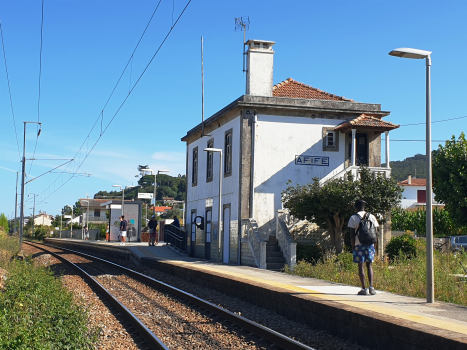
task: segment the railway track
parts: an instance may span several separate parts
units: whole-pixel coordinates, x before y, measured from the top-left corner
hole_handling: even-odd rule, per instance
[[[130,331],[137,340],[141,347],[150,349],[197,348],[204,348],[209,349],[224,348],[223,339],[227,337],[227,343],[232,344],[231,348],[272,349],[289,349],[293,350],[306,349],[313,350],[313,348],[296,341],[275,331],[254,322],[203,299],[138,272],[103,259],[72,250],[27,242],[33,246],[50,254],[66,264],[75,268],[86,282],[94,287],[131,326]],[[170,339],[168,328],[174,328],[174,336],[177,340]],[[172,323],[173,319],[181,319],[181,323]],[[158,303],[159,310],[155,310],[152,305]],[[177,315],[178,310],[182,312],[182,316]],[[180,342],[187,342],[180,347]]]

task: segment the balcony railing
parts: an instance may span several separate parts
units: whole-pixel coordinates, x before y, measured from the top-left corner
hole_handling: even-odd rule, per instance
[[[93,216],[89,216],[88,219],[89,222],[105,222],[109,220],[107,217]],[[87,220],[85,214],[84,216],[84,220]]]
[[[359,179],[360,176],[359,171],[360,167],[358,166],[350,166],[338,172],[332,172],[320,180],[320,183],[323,184],[328,181],[334,179],[336,179],[344,177],[349,172],[353,175],[354,179]],[[374,174],[380,175],[385,178],[389,178],[391,174],[391,168],[383,167],[368,167],[371,173],[376,173]]]

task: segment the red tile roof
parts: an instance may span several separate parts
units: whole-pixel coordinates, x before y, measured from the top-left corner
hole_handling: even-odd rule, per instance
[[[333,129],[336,130],[343,131],[347,129],[351,129],[356,127],[368,129],[375,129],[383,131],[387,131],[392,130],[399,128],[399,125],[394,124],[372,116],[361,114],[360,116],[354,119],[340,124]]]
[[[407,179],[402,181],[398,183],[398,185],[405,186],[426,186],[426,179],[416,179],[412,178],[411,180],[411,184],[408,184],[408,180]]]
[[[172,207],[164,206],[156,206],[155,209],[156,212],[162,212],[167,211],[171,209],[172,209]],[[154,210],[154,207],[151,207],[151,210]]]
[[[302,83],[298,82],[291,78],[289,78],[284,81],[273,86],[273,96],[277,97],[302,98],[303,99],[327,100],[340,101],[353,101],[353,100],[338,96],[318,89]]]

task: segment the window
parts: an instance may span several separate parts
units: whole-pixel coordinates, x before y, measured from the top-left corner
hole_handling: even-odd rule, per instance
[[[426,190],[417,190],[417,203],[426,203]]]
[[[96,217],[100,217],[100,209],[95,209],[94,212],[94,216]]]
[[[225,132],[225,143],[224,162],[224,176],[230,176],[232,173],[232,129],[229,130]]]
[[[196,186],[197,185],[198,173],[198,147],[196,147],[193,149],[192,160],[192,186]]]
[[[339,152],[339,132],[334,131],[334,127],[323,127],[322,129],[323,147],[323,151]]]
[[[328,132],[326,136],[326,147],[334,147],[335,145],[334,136],[334,132]]]
[[[206,182],[211,182],[213,179],[213,152],[206,152],[207,154],[207,159],[206,178]],[[213,139],[212,139],[207,142],[207,148],[212,148],[214,147],[214,143]]]

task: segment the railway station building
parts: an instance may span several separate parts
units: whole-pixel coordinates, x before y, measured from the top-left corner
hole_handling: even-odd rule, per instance
[[[389,176],[390,168],[381,166],[382,133],[385,133],[385,163],[389,165],[389,132],[399,126],[384,120],[391,112],[381,110],[381,104],[358,102],[323,91],[289,78],[273,86],[274,41],[248,40],[247,45],[246,93],[189,131],[182,139],[187,144],[187,173],[186,226],[188,232],[191,255],[233,264],[247,265],[265,268],[265,257],[261,255],[261,246],[276,234],[276,216],[282,208],[281,193],[286,189],[289,179],[294,185],[310,183],[315,176],[323,181],[342,176],[349,171],[356,173],[359,166],[365,164],[374,172]],[[218,232],[219,185],[220,175],[222,179],[222,227],[220,236]],[[219,153],[203,151],[207,148],[222,149],[222,174],[220,174]],[[201,216],[204,220],[204,230],[195,226],[195,218]]]

